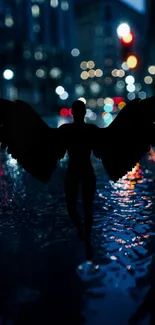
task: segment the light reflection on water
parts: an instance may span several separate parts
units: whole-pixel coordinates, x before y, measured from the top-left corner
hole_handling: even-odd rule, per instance
[[[122,179],[115,183],[110,182],[100,163],[96,162],[94,164],[97,176],[97,193],[94,204],[95,209],[94,214],[94,225],[93,230],[96,259],[100,266],[90,275],[85,269],[78,272],[79,276],[86,284],[85,292],[83,294],[84,307],[83,314],[88,325],[103,324],[104,318],[104,325],[113,325],[113,319],[115,319],[115,324],[124,325],[128,324],[128,319],[132,315],[143,300],[149,289],[148,283],[143,285],[143,291],[139,291],[137,287],[137,281],[147,275],[152,261],[152,252],[150,248],[150,243],[155,233],[153,220],[154,214],[154,193],[155,189],[152,172],[145,165],[142,167],[138,164],[132,172]],[[9,155],[7,155],[5,164],[1,165],[0,176],[0,191],[1,195],[0,212],[5,208],[5,218],[0,219],[0,234],[5,230],[7,237],[11,232],[10,226],[15,228],[11,231],[18,236],[23,226],[28,227],[34,237],[34,242],[42,248],[47,247],[55,242],[59,242],[59,245],[66,241],[71,242],[73,229],[67,217],[66,207],[64,202],[63,185],[64,168],[67,160],[61,161],[59,172],[53,176],[54,187],[51,183],[44,186],[27,175]],[[45,217],[52,213],[55,215],[54,222]],[[17,239],[15,245],[12,241],[11,245],[16,249],[20,243]],[[148,324],[148,320],[143,324]],[[19,223],[19,215],[21,219]]]

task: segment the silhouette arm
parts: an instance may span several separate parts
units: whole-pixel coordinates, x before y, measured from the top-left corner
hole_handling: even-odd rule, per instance
[[[11,154],[24,169],[31,174],[36,178],[44,183],[49,181],[56,166],[58,160],[61,155],[62,149],[60,133],[58,128],[50,128],[32,108],[27,103],[18,100],[14,102],[3,99],[0,99],[0,138],[1,148],[6,150],[9,154]]]

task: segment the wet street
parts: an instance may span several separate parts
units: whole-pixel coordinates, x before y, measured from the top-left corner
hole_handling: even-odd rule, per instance
[[[155,324],[155,311],[154,307],[155,293],[155,177],[155,166],[151,160],[145,159],[137,169],[125,179],[121,180],[115,184],[109,180],[100,162],[96,160],[93,163],[97,178],[97,190],[94,205],[93,245],[95,269],[86,264],[83,244],[78,242],[76,232],[67,214],[63,190],[63,180],[65,173],[66,160],[62,161],[54,174],[50,183],[43,185],[21,169],[16,162],[9,155],[5,156],[1,152],[0,178],[0,249],[1,253],[0,274],[0,325],[30,324],[37,325],[59,324],[78,325],[82,324],[91,325],[117,325],[138,324],[142,325]]]

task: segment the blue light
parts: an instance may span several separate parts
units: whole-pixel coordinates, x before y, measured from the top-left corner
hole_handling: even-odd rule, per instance
[[[105,124],[110,124],[113,120],[112,114],[110,113],[109,113],[105,114],[105,116],[103,118]]]
[[[113,110],[113,105],[109,104],[105,104],[104,107],[104,111],[107,112],[112,112]]]

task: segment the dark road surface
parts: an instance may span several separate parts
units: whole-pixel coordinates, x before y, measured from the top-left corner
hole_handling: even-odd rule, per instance
[[[110,182],[100,162],[94,161],[94,165],[97,177],[97,190],[94,205],[94,216],[93,239],[94,260],[97,265],[96,269],[91,271],[91,267],[85,263],[84,246],[78,242],[76,232],[67,214],[63,191],[63,178],[65,174],[66,161],[61,162],[54,174],[51,182],[45,186],[22,170],[10,156],[6,156],[5,161],[1,162],[0,171],[0,249],[1,253],[0,274],[0,324],[13,325],[17,324],[28,325],[54,325],[61,324],[74,325],[78,324],[97,325],[117,325],[138,324],[142,325],[155,324],[155,310],[154,306],[155,296],[155,180],[155,168],[152,161],[146,161],[142,163],[139,170],[131,175],[135,179],[121,180],[115,184]],[[1,161],[5,158],[1,152]]]

